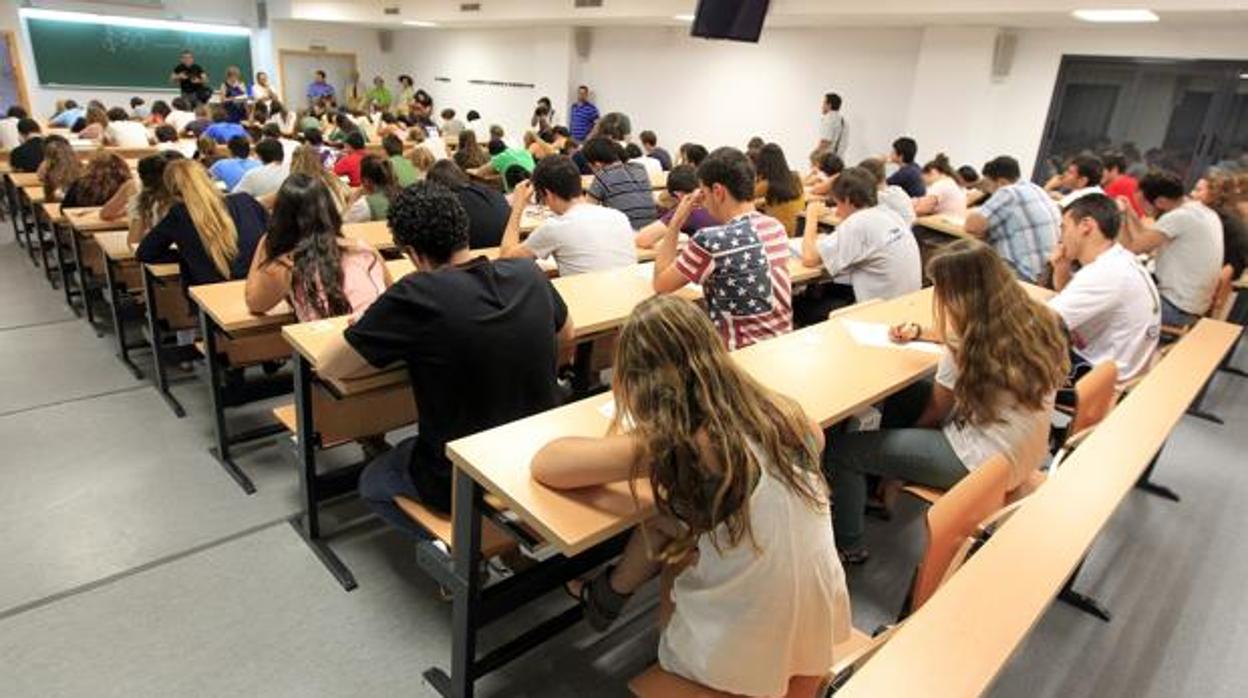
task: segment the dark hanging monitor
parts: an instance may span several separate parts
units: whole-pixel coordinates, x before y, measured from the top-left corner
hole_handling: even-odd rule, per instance
[[[691,32],[693,36],[708,38],[750,42],[758,42],[769,5],[769,0],[699,0]]]

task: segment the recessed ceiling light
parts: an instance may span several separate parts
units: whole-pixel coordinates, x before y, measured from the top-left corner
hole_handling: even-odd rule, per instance
[[[694,22],[694,16],[688,14],[674,15],[673,19],[678,21],[685,22]]]
[[[1152,10],[1142,9],[1081,9],[1071,12],[1075,18],[1085,22],[1106,23],[1133,23],[1156,22],[1161,20]]]
[[[405,25],[417,27],[436,27],[439,25],[435,22],[416,20],[408,20],[403,22],[404,26]]]

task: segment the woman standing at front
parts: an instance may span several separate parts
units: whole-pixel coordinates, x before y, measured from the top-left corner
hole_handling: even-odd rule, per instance
[[[221,97],[226,113],[227,121],[234,123],[240,123],[247,119],[247,89],[242,79],[241,70],[236,66],[229,66],[226,71],[224,81],[221,87]]]

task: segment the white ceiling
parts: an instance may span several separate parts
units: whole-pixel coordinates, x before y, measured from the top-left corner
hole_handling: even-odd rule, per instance
[[[881,26],[974,25],[1032,27],[1061,27],[1088,26],[1069,17],[1072,10],[1083,8],[1149,8],[1162,17],[1162,25],[1208,24],[1212,25],[1243,24],[1248,28],[1248,0],[873,0],[869,3],[847,0],[772,0],[767,26]],[[481,4],[479,12],[460,12],[460,0],[269,0],[271,18],[348,22],[380,27],[393,27],[405,20],[432,21],[440,26],[567,25],[589,26],[623,24],[646,25],[682,25],[674,16],[693,14],[697,0],[604,0],[601,8],[574,8],[574,0],[466,0]],[[399,15],[385,15],[384,8],[399,8]]]

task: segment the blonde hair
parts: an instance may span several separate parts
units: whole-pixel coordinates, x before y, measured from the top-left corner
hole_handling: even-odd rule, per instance
[[[75,181],[81,176],[82,168],[77,154],[72,147],[65,139],[47,139],[44,154],[44,165],[40,178],[43,184],[45,198],[51,202],[57,201],[63,192]]]
[[[295,149],[292,159],[289,174],[306,174],[324,183],[329,191],[340,213],[345,209],[349,192],[346,186],[322,164],[319,151],[315,147],[308,145],[301,145]]]
[[[1066,336],[1054,311],[1030,297],[992,247],[975,240],[957,240],[931,259],[927,272],[934,285],[934,313],[938,330],[944,333],[958,369],[958,377],[954,389],[954,419],[967,424],[982,425],[1000,422],[1001,394],[1006,392],[1021,406],[1033,410],[1042,408],[1048,395],[1062,385],[1070,368]]]
[[[729,548],[748,537],[754,546],[749,501],[763,469],[815,508],[826,508],[827,497],[820,468],[820,453],[808,419],[796,403],[763,387],[734,363],[705,313],[692,303],[672,296],[657,296],[637,305],[620,333],[615,364],[614,388],[618,409],[613,428],[631,421],[646,453],[634,469],[634,480],[646,463],[650,466],[649,478],[659,511],[683,521],[685,531],[658,553],[663,560],[674,561],[694,547],[699,536],[707,534],[718,549],[725,542],[717,539],[716,528],[723,524]]]
[[[412,150],[408,156],[414,167],[423,175],[428,172],[437,161],[437,158],[427,148],[419,147]]]
[[[170,162],[166,167],[164,176],[166,188],[185,205],[203,246],[218,273],[227,280],[231,277],[230,267],[238,254],[238,233],[221,194],[213,184],[206,171],[201,164],[188,160]]]

